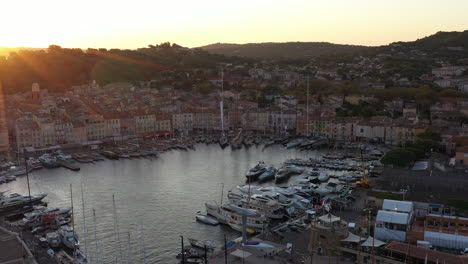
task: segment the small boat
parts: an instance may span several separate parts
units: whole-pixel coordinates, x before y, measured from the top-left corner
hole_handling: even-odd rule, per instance
[[[241,232],[242,232],[242,225],[238,222],[232,221],[228,221],[228,225],[234,230]],[[255,232],[255,230],[247,227],[246,230],[247,233],[250,234],[254,234]]]
[[[260,161],[256,166],[252,168],[247,172],[246,177],[249,181],[256,180],[262,173],[266,171],[266,167],[264,162],[262,161]]]
[[[301,174],[303,173],[305,169],[301,167],[296,166],[296,165],[291,164],[289,165],[284,166],[293,174]]]
[[[78,249],[77,248],[74,252],[73,258],[77,264],[86,264],[90,263],[86,257],[83,252],[82,252]]]
[[[80,242],[78,236],[74,231],[72,227],[66,226],[61,226],[58,232],[59,232],[62,242],[65,246],[71,249],[75,249],[79,248],[80,244]]]
[[[244,247],[256,248],[261,249],[272,249],[276,248],[272,245],[256,241],[248,241],[243,244]]]
[[[201,258],[201,256],[199,252],[193,248],[189,247],[191,248],[186,248],[183,253],[181,252],[179,252],[176,256],[177,259],[181,259],[183,255],[186,258],[184,259],[195,258]]]
[[[292,173],[292,171],[285,167],[282,167],[276,172],[275,177],[275,183],[279,183],[283,182],[289,178],[289,177]]]
[[[328,180],[329,178],[329,177],[328,173],[324,172],[320,172],[319,177],[318,175],[318,180],[322,182],[324,182]]]
[[[214,218],[206,215],[202,215],[198,214],[200,215],[196,215],[196,220],[203,223],[211,225],[217,225],[220,223]]]
[[[261,144],[262,140],[260,136],[258,136],[254,138],[253,142],[256,146],[257,145]]]
[[[50,247],[56,248],[60,247],[61,241],[59,234],[56,232],[46,233],[46,239],[49,244]]]
[[[229,142],[227,137],[226,136],[222,136],[219,141],[219,144],[223,149],[229,145]]]
[[[351,176],[347,175],[349,176],[342,176],[338,178],[339,181],[351,183],[356,182],[358,179],[355,177]]]
[[[258,178],[258,179],[260,183],[265,182],[269,180],[271,180],[275,178],[275,175],[277,171],[278,170],[273,167],[269,167],[268,169],[261,174],[260,175]]]
[[[293,148],[301,145],[303,141],[301,140],[297,140],[289,142],[286,146],[288,148]]]
[[[5,176],[7,182],[11,181],[15,181],[16,180],[16,176],[14,175],[7,175],[9,176]]]
[[[101,152],[101,155],[109,159],[119,159],[119,156],[115,153],[111,151],[105,151]]]
[[[212,251],[216,248],[215,247],[212,241],[202,241],[190,238],[188,238],[189,242],[191,246],[197,248],[204,249],[206,245],[207,250]]]
[[[55,258],[58,263],[63,264],[75,264],[75,262],[73,258],[63,250],[62,250],[55,254]]]

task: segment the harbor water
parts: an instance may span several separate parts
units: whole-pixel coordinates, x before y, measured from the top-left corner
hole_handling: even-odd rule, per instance
[[[316,151],[300,151],[296,149],[286,149],[280,146],[272,146],[266,149],[262,146],[232,151],[230,147],[222,149],[217,145],[198,144],[195,151],[186,151],[174,150],[163,153],[157,158],[148,158],[117,160],[107,160],[91,164],[79,164],[82,170],[75,172],[62,168],[37,170],[30,173],[31,194],[49,193],[45,200],[52,207],[70,207],[70,185],[72,183],[75,218],[75,227],[81,239],[81,247],[94,262],[107,263],[143,263],[143,255],[146,255],[146,263],[176,263],[175,256],[180,249],[180,236],[204,240],[211,240],[220,245],[226,233],[228,239],[238,238],[240,234],[226,226],[208,226],[195,221],[196,211],[205,211],[204,202],[215,200],[219,203],[221,199],[221,187],[224,183],[224,200],[228,191],[245,182],[245,173],[259,161],[263,161],[278,168],[287,158],[318,158],[323,154]],[[16,181],[0,186],[0,191],[9,190],[23,194],[27,194],[26,176],[21,176]],[[83,221],[83,212],[81,191],[84,195],[85,218]],[[93,224],[93,208],[95,212],[96,225]],[[113,205],[113,194],[115,198],[115,211]],[[84,227],[86,221],[87,233]]]

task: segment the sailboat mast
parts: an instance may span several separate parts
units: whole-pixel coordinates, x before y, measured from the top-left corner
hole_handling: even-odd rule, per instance
[[[307,104],[306,113],[306,135],[309,136],[309,76],[307,76],[307,96],[306,100]]]
[[[127,259],[127,263],[133,263],[131,259],[131,243],[130,232],[128,232],[128,238],[127,240],[128,244]]]
[[[222,187],[221,194],[221,202],[219,206],[219,208],[222,206],[223,202],[223,197],[224,183],[221,183]]]
[[[30,184],[29,177],[28,166],[26,158],[26,148],[23,148],[23,152],[25,168],[26,172],[27,180],[28,194],[29,196],[30,206],[32,206],[32,199],[30,189]]]
[[[72,188],[72,184],[70,184],[71,206],[72,215],[71,216],[72,225],[72,229],[74,244],[75,242],[75,231],[74,218],[74,214],[73,199]],[[75,248],[74,246],[74,250],[75,252]]]
[[[143,264],[146,264],[146,253],[145,248],[144,235],[143,224],[143,220],[141,220],[140,223],[140,229],[141,237],[140,242],[141,240],[141,245],[143,257]]]
[[[96,219],[95,210],[94,208],[92,209],[93,213],[93,217],[94,233],[95,249],[95,255],[96,253],[95,262],[98,263],[98,255],[99,257],[98,250],[97,234],[96,225]]]
[[[87,256],[87,229],[86,225],[85,208],[84,200],[83,189],[83,183],[81,183],[81,189],[82,205],[83,219],[84,233],[85,237],[84,242],[84,246],[85,256]]]
[[[113,202],[114,220],[114,233],[116,233],[117,237],[117,241],[119,252],[120,262],[122,259],[122,249],[120,240],[120,236],[118,223],[117,218],[117,213],[116,209],[115,198],[114,193],[112,196]]]
[[[224,136],[224,113],[223,109],[224,107],[223,103],[224,93],[224,72],[222,69],[221,74],[221,97],[220,106],[221,124],[221,135]]]

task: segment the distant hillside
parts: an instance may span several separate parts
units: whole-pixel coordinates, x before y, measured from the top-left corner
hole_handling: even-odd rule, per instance
[[[177,78],[179,80],[188,80],[186,73],[194,68],[215,69],[218,63],[223,62],[240,63],[246,61],[245,59],[224,56],[197,49],[194,50],[182,47],[176,44],[162,43],[162,44],[134,50],[107,49],[73,49],[52,45],[42,51],[36,49],[30,50],[8,50],[17,52],[4,59],[0,59],[0,77],[4,93],[10,93],[21,92],[30,90],[31,84],[37,82],[43,87],[53,91],[62,91],[74,85],[82,84],[94,80],[103,85],[116,82],[126,82],[146,80]]]
[[[37,48],[19,47],[15,48],[5,47],[0,47],[0,56],[8,56],[10,52],[15,52],[19,50],[44,50],[47,48]]]
[[[468,30],[461,32],[438,32],[430,36],[417,40],[413,42],[406,42],[410,44],[411,43],[419,47],[427,50],[444,49],[451,47],[464,47],[464,49],[468,49]]]
[[[347,54],[368,49],[364,46],[346,45],[334,44],[326,42],[287,42],[285,43],[260,43],[238,44],[232,44],[218,43],[200,47],[200,48],[209,52],[229,56],[234,56],[254,58],[307,58],[333,54]]]

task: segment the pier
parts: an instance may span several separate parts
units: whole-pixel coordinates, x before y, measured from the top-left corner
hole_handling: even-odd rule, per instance
[[[80,167],[76,165],[71,162],[67,161],[59,161],[58,164],[62,167],[66,168],[73,171],[79,171],[80,169]]]

